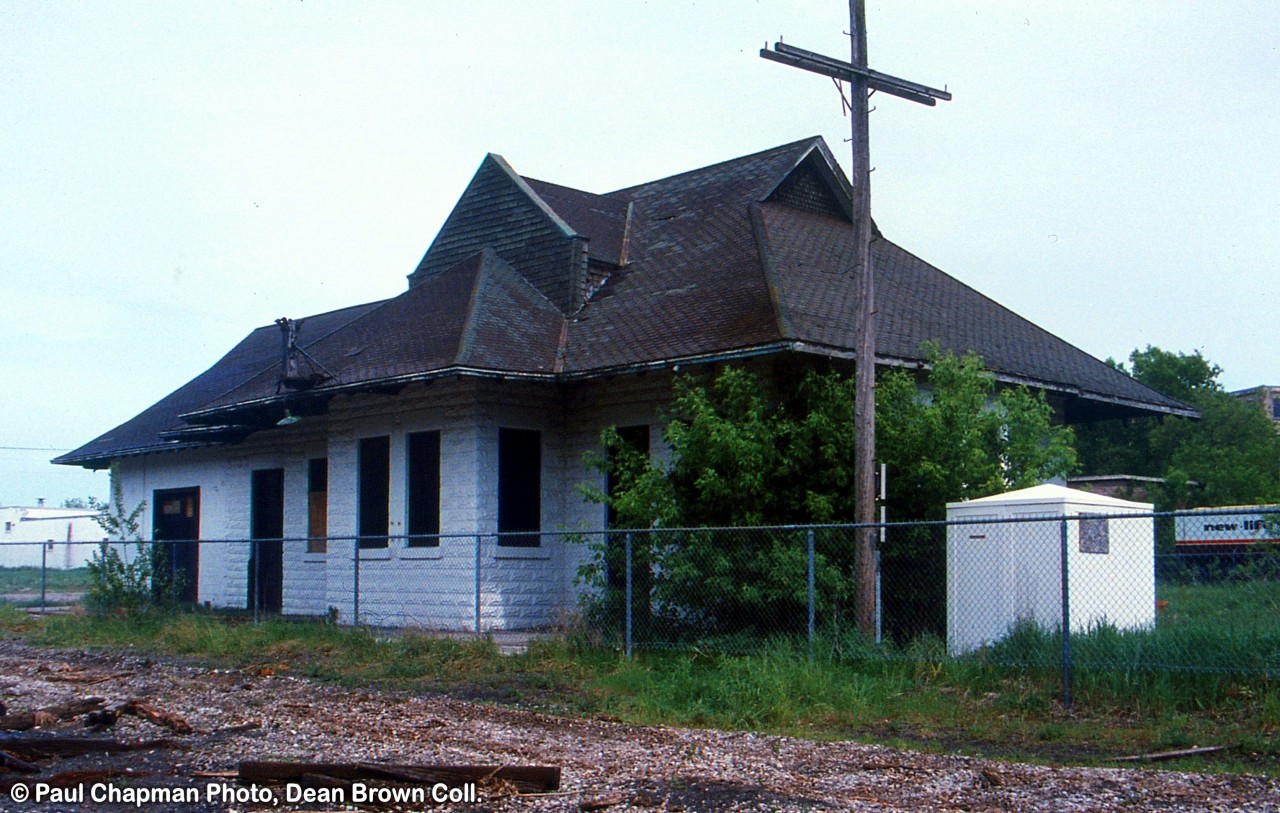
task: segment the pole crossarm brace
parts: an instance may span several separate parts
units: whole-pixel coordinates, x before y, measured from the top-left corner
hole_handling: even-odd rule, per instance
[[[759,55],[766,59],[845,81],[852,81],[855,76],[865,79],[869,88],[930,106],[935,106],[937,100],[950,101],[952,97],[948,91],[933,88],[876,71],[783,43],[777,41],[772,50],[762,48]]]

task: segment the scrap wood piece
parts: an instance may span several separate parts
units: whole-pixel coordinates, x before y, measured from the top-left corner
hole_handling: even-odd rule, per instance
[[[104,698],[95,696],[78,699],[64,703],[24,712],[14,712],[0,716],[0,730],[11,731],[24,731],[69,719],[100,709],[106,703]]]
[[[173,713],[161,710],[139,699],[131,699],[119,707],[120,713],[130,714],[152,723],[169,729],[180,734],[188,734],[194,732],[192,726],[182,717]]]
[[[1113,758],[1113,761],[1122,762],[1141,762],[1170,760],[1182,757],[1195,756],[1235,749],[1239,745],[1223,745],[1217,746],[1195,747],[1171,751],[1135,755]]]
[[[128,751],[176,747],[172,740],[164,739],[127,742],[111,738],[24,732],[20,733],[0,735],[0,750],[31,759],[38,759],[59,756],[75,756],[92,753],[116,753]]]
[[[613,806],[625,803],[629,798],[626,794],[619,793],[582,800],[578,806],[578,810],[583,811],[594,811],[603,810]]]
[[[119,709],[115,707],[110,707],[89,712],[84,715],[83,721],[84,727],[101,729],[115,725],[118,720],[119,714]]]
[[[192,733],[193,729],[185,719],[178,715],[158,709],[142,700],[132,699],[121,703],[117,703],[110,706],[87,713],[84,717],[84,726],[94,728],[105,728],[115,725],[121,714],[129,714],[167,728],[181,734]]]
[[[481,783],[492,781],[508,783],[521,792],[553,791],[559,789],[561,770],[558,766],[468,766],[356,763],[320,763],[269,761],[244,761],[239,764],[238,781],[245,784],[254,784],[297,782],[302,783],[323,777],[329,780],[349,781],[360,780],[379,780],[409,784],[430,784],[443,783],[451,788],[468,783]]]
[[[208,733],[215,735],[241,733],[262,728],[262,721],[247,721],[242,723],[226,726],[212,730]]]
[[[119,678],[133,677],[136,673],[132,671],[103,674],[99,673],[74,672],[49,674],[45,676],[44,680],[55,682],[72,683],[84,685],[92,685]]]
[[[74,671],[73,667],[69,664],[65,662],[61,662],[54,664],[38,664],[35,669],[36,674],[63,674],[70,673]]]
[[[12,754],[5,751],[0,751],[0,768],[5,768],[23,773],[36,773],[40,771],[39,767],[19,758]]]

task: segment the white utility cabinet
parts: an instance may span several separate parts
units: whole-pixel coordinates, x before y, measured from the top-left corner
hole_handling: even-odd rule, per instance
[[[947,631],[949,652],[958,655],[998,641],[1019,623],[1033,623],[1047,630],[1060,629],[1062,622],[1062,548],[1061,519],[1067,516],[1067,551],[1070,629],[1076,634],[1106,623],[1119,629],[1150,628],[1155,621],[1153,506],[1048,484],[947,505],[947,521],[966,523],[947,526]]]

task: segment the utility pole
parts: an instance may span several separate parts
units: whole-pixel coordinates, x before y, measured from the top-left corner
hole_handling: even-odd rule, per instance
[[[855,535],[855,621],[860,631],[870,639],[876,634],[876,556],[877,538],[875,500],[875,368],[876,349],[874,275],[871,247],[869,120],[868,99],[871,92],[880,91],[933,107],[938,99],[950,101],[950,93],[870,70],[867,66],[867,40],[865,20],[865,0],[850,0],[850,62],[845,62],[778,42],[773,50],[761,49],[761,57],[850,83],[851,133],[853,159],[852,182],[852,234],[856,252],[854,286],[857,308],[855,323],[855,474],[854,481]]]

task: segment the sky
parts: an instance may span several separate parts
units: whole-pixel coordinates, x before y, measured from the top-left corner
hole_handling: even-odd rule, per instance
[[[849,172],[848,123],[832,80],[761,59],[759,48],[776,40],[848,59],[848,4],[839,0],[667,0],[342,2],[283,0],[205,3],[4,1],[0,19],[0,506],[108,495],[107,476],[46,462],[125,421],[204,370],[256,326],[397,295],[487,152],[501,154],[523,175],[601,193],[821,134]],[[1122,359],[1146,345],[1202,354],[1222,367],[1227,389],[1280,383],[1270,317],[1280,298],[1280,2],[924,0],[908,3],[866,2],[871,67],[954,93],[934,109],[880,94],[871,116],[872,214],[887,238],[1093,355]]]

